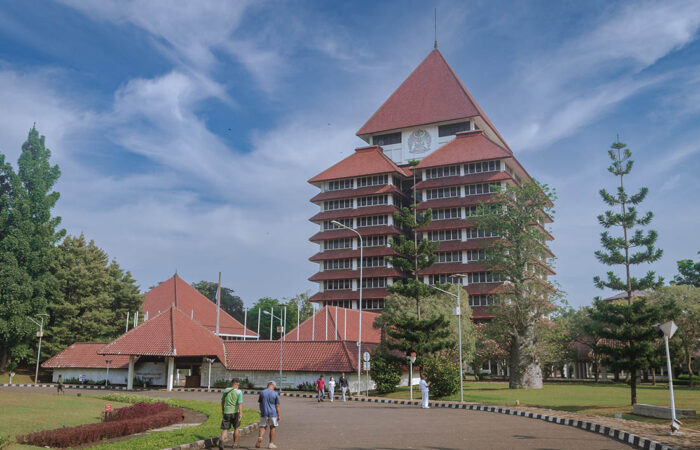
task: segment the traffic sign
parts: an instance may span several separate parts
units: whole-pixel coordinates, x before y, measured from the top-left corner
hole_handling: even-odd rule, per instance
[[[81,374],[79,377],[79,381],[82,383],[84,383],[86,380],[86,376],[85,374]]]
[[[363,359],[365,362],[369,362],[370,360],[370,353],[366,351],[363,354]]]
[[[363,363],[363,370],[367,372],[370,371],[370,362],[366,361],[364,362]]]
[[[106,404],[105,407],[105,412],[111,412],[112,410],[112,405],[110,404]]]

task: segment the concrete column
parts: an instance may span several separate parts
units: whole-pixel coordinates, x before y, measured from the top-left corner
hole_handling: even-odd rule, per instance
[[[172,392],[173,386],[174,363],[174,357],[167,357],[167,390]]]
[[[563,367],[563,375],[565,379],[568,379],[568,363],[565,363]]]
[[[132,390],[133,388],[134,369],[134,365],[135,359],[133,355],[130,355],[129,360],[128,370],[127,383],[127,390]]]

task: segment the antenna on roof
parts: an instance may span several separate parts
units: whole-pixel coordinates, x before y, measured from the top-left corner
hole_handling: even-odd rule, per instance
[[[438,49],[437,35],[436,16],[436,9],[438,8],[435,8],[434,13],[434,49]]]

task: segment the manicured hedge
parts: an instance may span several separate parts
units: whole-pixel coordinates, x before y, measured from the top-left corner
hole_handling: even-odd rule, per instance
[[[152,403],[140,402],[127,407],[123,407],[110,412],[106,412],[104,420],[105,422],[118,421],[129,419],[142,418],[142,417],[154,415],[168,409],[168,405],[162,402]]]

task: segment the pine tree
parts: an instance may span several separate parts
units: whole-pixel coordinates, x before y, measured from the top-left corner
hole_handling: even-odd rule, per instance
[[[457,344],[450,337],[450,330],[449,321],[444,314],[438,314],[419,319],[415,316],[407,314],[395,316],[391,327],[386,328],[387,333],[390,338],[387,342],[387,348],[397,350],[403,354],[408,355],[412,352],[416,352],[419,366],[425,358],[437,356],[441,351],[452,348]]]
[[[679,274],[674,277],[673,284],[680,285],[690,285],[696,287],[700,287],[700,261],[696,262],[690,259],[678,260],[677,265]],[[699,256],[700,252],[698,252]]]

